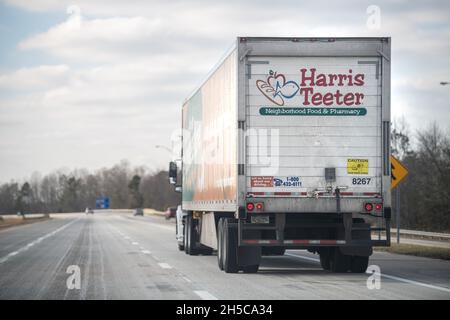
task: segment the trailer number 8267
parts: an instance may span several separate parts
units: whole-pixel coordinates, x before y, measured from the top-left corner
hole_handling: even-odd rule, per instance
[[[371,183],[371,178],[353,178],[352,180],[352,184],[355,185],[369,185],[370,181]]]

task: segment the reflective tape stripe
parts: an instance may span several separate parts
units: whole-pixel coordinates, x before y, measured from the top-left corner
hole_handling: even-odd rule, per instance
[[[295,196],[308,197],[308,193],[306,192],[248,192],[247,195],[249,198],[257,196]],[[347,196],[351,196],[372,197],[381,197],[381,194],[376,192],[341,192],[340,195],[344,197]],[[319,192],[315,195],[320,196],[331,197],[335,197],[335,193],[330,194],[323,192]],[[311,197],[315,197],[315,196],[312,192],[310,196]]]
[[[283,244],[288,244],[309,245],[329,245],[344,244],[347,242],[344,240],[328,240],[330,239],[318,240],[315,239],[311,240],[300,239],[298,240],[285,240],[284,239]],[[280,242],[276,240],[262,240],[252,239],[250,240],[243,240],[244,245],[245,244],[280,244]]]

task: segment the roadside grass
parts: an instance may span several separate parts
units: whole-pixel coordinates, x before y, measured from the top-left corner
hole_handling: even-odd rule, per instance
[[[28,218],[22,219],[24,218],[14,216],[10,217],[6,217],[4,216],[0,221],[0,230],[5,229],[11,227],[37,222],[47,220],[51,218],[46,216],[40,217],[36,217]]]
[[[446,248],[434,247],[418,245],[410,244],[398,244],[394,243],[389,247],[374,247],[374,251],[382,251],[399,254],[410,255],[429,258],[441,259],[446,260],[450,260],[450,249]]]
[[[160,211],[153,209],[149,208],[145,208],[143,209],[144,211],[144,215],[156,215],[163,216],[166,214],[162,211]]]

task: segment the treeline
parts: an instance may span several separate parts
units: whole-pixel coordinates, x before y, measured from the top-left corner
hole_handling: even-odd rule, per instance
[[[393,155],[402,161],[410,172],[407,178],[392,193],[394,226],[396,222],[397,192],[400,197],[400,228],[417,230],[450,232],[450,143],[449,132],[440,128],[434,123],[424,130],[419,130],[412,133],[403,119],[394,123],[391,138]]]
[[[168,183],[168,171],[150,172],[143,167],[131,167],[127,160],[122,162],[110,168],[105,168],[92,173],[84,169],[67,172],[61,170],[42,176],[36,172],[28,181],[21,183],[11,182],[0,185],[0,214],[14,214],[18,212],[28,213],[75,212],[83,211],[87,207],[95,208],[95,199],[100,196],[106,196],[110,198],[110,208],[116,209],[146,207],[164,211],[168,207],[180,204],[181,198],[180,194],[175,192],[173,186]]]

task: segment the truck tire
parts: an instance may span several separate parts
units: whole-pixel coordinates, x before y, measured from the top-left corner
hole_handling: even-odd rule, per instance
[[[285,253],[286,249],[282,247],[263,247],[262,250],[262,255],[269,256],[283,256]]]
[[[320,258],[320,262],[321,266],[324,270],[330,270],[331,266],[330,263],[331,259],[331,255],[330,254],[332,250],[332,248],[322,248],[319,253]]]
[[[223,255],[223,270],[227,273],[236,273],[240,270],[237,262],[237,255],[238,245],[237,241],[238,239],[237,228],[236,224],[231,223],[230,219],[225,219],[223,226],[223,249],[222,247]]]
[[[354,255],[351,257],[350,266],[350,271],[353,273],[364,273],[367,269],[369,261],[369,256],[358,256]],[[353,238],[359,240],[371,240],[370,226],[365,224],[363,219],[354,219],[353,223],[357,225],[358,227],[367,226],[367,230],[359,230],[355,232],[354,233]],[[373,250],[368,250],[371,251]]]
[[[186,220],[185,231],[187,228],[187,236],[185,248],[185,252],[189,255],[197,255],[199,254],[198,243],[198,236],[197,231],[195,227],[195,221],[192,216],[191,214],[187,214]]]
[[[369,257],[363,256],[352,256],[351,259],[351,264],[350,269],[352,273],[365,273],[367,269],[369,260]]]
[[[223,230],[224,218],[220,218],[218,223],[217,232],[218,237],[217,242],[217,255],[218,265],[220,270],[223,270],[223,249],[222,251],[223,245]]]
[[[337,273],[343,273],[347,272],[350,268],[351,260],[351,256],[346,255],[342,254],[339,248],[340,247],[335,247],[332,251],[331,253],[330,266],[331,271]]]
[[[198,252],[202,255],[212,255],[213,253],[213,249],[209,247],[201,245],[204,247]]]
[[[259,268],[259,265],[249,265],[247,266],[243,266],[242,269],[244,273],[257,273]]]
[[[184,250],[186,254],[189,254],[190,248],[188,242],[188,236],[189,238],[188,231],[188,220],[186,215],[184,229],[183,231],[184,237],[183,236],[184,248],[186,250]]]

